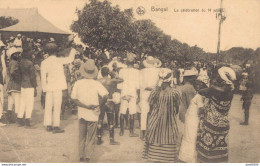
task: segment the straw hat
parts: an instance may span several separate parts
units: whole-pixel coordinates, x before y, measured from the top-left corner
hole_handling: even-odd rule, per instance
[[[158,59],[151,56],[147,56],[147,57],[143,62],[144,66],[147,68],[157,67],[157,68],[161,66],[162,64],[162,62]]]
[[[97,68],[93,59],[89,59],[87,62],[81,65],[79,70],[82,77],[89,79],[92,79],[97,78],[98,74],[98,68]]]

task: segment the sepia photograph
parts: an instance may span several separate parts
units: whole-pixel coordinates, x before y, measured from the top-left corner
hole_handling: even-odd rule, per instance
[[[50,164],[67,163],[79,164],[84,163],[133,163],[137,164],[166,163],[187,165],[193,163],[239,163],[246,166],[258,166],[260,162],[260,14],[260,0],[195,0],[33,0],[0,0],[0,165],[5,166],[24,165],[44,163]]]

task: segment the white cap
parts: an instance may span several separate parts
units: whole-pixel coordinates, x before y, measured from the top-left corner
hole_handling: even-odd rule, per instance
[[[196,70],[185,70],[184,73],[183,77],[184,75],[184,77],[187,76],[197,76],[198,75],[198,71]]]

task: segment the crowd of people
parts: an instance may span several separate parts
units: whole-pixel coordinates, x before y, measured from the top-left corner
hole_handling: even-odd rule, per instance
[[[60,126],[61,121],[64,117],[64,111],[67,106],[77,111],[79,127],[79,162],[89,162],[95,146],[103,143],[102,139],[104,127],[104,118],[107,117],[107,126],[109,131],[110,145],[121,145],[114,137],[116,128],[120,127],[119,135],[124,136],[126,127],[129,131],[129,137],[139,137],[135,130],[137,126],[135,123],[137,118],[141,132],[140,137],[144,142],[144,148],[143,157],[149,161],[156,162],[228,162],[228,143],[229,123],[228,116],[236,84],[241,74],[243,75],[240,88],[245,112],[245,122],[240,124],[248,125],[249,109],[253,95],[250,89],[250,82],[245,72],[242,74],[239,69],[231,66],[222,66],[209,70],[209,66],[201,63],[195,64],[190,64],[185,67],[179,67],[177,61],[170,62],[170,66],[155,57],[147,56],[142,60],[137,61],[137,56],[131,52],[127,52],[125,58],[118,56],[100,63],[100,59],[93,59],[83,58],[74,48],[70,48],[69,57],[58,57],[58,47],[53,37],[42,46],[40,39],[35,43],[29,39],[23,39],[19,33],[16,38],[8,41],[6,43],[0,42],[1,64],[0,86],[1,96],[0,118],[1,120],[0,127],[10,123],[16,123],[20,126],[32,127],[31,122],[34,100],[37,95],[37,72],[34,59],[37,51],[42,52],[42,59],[39,64],[42,93],[41,98],[44,114],[44,125],[47,132],[60,133],[66,132]],[[7,112],[3,113],[4,97],[4,84],[7,84],[8,104]],[[177,122],[178,117],[185,126],[180,146],[178,141],[181,136]]]

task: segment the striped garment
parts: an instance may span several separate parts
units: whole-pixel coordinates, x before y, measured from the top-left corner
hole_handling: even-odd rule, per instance
[[[144,157],[151,161],[156,162],[176,162],[178,154],[177,153],[177,147],[176,145],[178,137],[178,129],[176,121],[176,114],[178,113],[180,101],[180,97],[179,93],[176,89],[172,88],[166,89],[167,90],[162,90],[159,88],[151,92],[149,99],[150,107],[151,105],[150,114],[148,120],[146,139],[146,143],[144,153]]]
[[[161,162],[166,163],[177,162],[177,158],[178,154],[177,144],[162,145],[150,144],[149,145],[146,141],[144,152],[144,154],[143,158],[144,158],[151,162]]]

